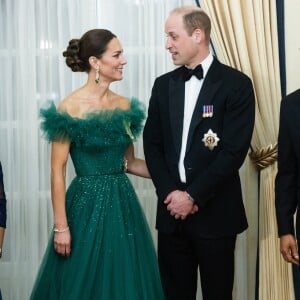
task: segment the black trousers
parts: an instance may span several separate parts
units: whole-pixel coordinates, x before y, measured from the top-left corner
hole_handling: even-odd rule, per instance
[[[203,300],[232,300],[232,293],[234,277],[234,253],[236,240],[236,236],[213,239],[206,239],[189,236],[180,230],[171,234],[165,234],[158,231],[158,257],[160,272],[166,300],[196,300],[198,267],[200,272]]]

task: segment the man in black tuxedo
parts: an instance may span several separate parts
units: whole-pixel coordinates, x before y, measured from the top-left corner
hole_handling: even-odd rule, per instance
[[[174,64],[180,67],[157,78],[153,87],[149,105],[148,116],[144,130],[144,148],[146,161],[156,189],[158,200],[156,226],[158,230],[158,254],[161,276],[167,300],[195,300],[196,296],[198,266],[200,271],[203,298],[208,300],[221,299],[232,299],[232,293],[234,274],[234,254],[236,235],[248,227],[242,199],[239,170],[249,149],[254,124],[255,106],[254,94],[251,81],[245,74],[220,63],[209,51],[210,31],[210,18],[198,7],[182,7],[171,12],[165,24],[167,50],[171,53]]]
[[[299,266],[299,256],[294,227],[294,215],[297,209],[296,220],[296,232],[299,242],[300,226],[300,216],[299,212],[300,200],[300,118],[300,89],[287,96],[281,101],[280,116],[280,122],[278,140],[278,171],[275,182],[275,198],[277,222],[278,226],[278,231],[280,238],[280,250],[284,259],[289,262]]]

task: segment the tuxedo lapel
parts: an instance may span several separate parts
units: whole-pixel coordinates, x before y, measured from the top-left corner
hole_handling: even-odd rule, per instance
[[[204,80],[203,85],[199,94],[194,111],[192,117],[190,125],[187,143],[186,154],[189,150],[196,127],[199,125],[203,118],[203,105],[211,105],[215,99],[214,100],[214,96],[217,91],[221,85],[222,82],[220,78],[218,78],[218,67],[219,63],[215,60],[207,74]]]
[[[172,134],[175,146],[176,152],[180,154],[182,139],[183,124],[184,112],[184,95],[185,83],[180,76],[174,76],[170,78],[169,89],[169,109],[171,126]]]

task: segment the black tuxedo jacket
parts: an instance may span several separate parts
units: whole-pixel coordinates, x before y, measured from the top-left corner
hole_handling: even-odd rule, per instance
[[[278,140],[278,171],[275,182],[275,202],[279,236],[287,234],[291,234],[295,235],[293,217],[295,213],[300,204],[300,89],[285,97],[281,102],[280,115],[280,122]],[[297,210],[296,221],[296,229],[299,241],[300,227],[300,218],[299,211]]]
[[[247,222],[242,197],[239,174],[239,170],[249,149],[254,124],[255,106],[254,94],[251,80],[244,74],[221,63],[215,58],[204,80],[193,114],[190,126],[184,162],[186,173],[186,183],[181,183],[178,168],[181,146],[183,122],[185,83],[182,77],[182,67],[161,76],[155,80],[149,104],[148,116],[143,133],[145,157],[158,197],[156,228],[166,233],[172,233],[179,224],[184,227],[186,231],[199,237],[211,238],[234,235],[247,229]],[[200,210],[194,215],[188,216],[186,220],[176,220],[170,214],[163,202],[169,193],[178,189],[187,191],[196,201]],[[202,140],[204,136],[211,129],[219,139],[218,145],[211,151]],[[213,105],[213,116],[203,118],[202,113],[204,105]]]

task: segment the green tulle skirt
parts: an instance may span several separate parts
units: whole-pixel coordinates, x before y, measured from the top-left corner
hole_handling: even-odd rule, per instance
[[[67,192],[66,200],[67,216],[72,238],[71,256],[67,258],[60,256],[54,251],[53,242],[53,235],[51,235],[30,299],[43,300],[51,299],[56,300],[92,300],[96,299],[107,300],[161,300],[163,296],[157,263],[157,259],[150,232],[145,218],[131,184],[126,175],[121,173],[112,175],[88,176],[76,177],[71,184]]]

